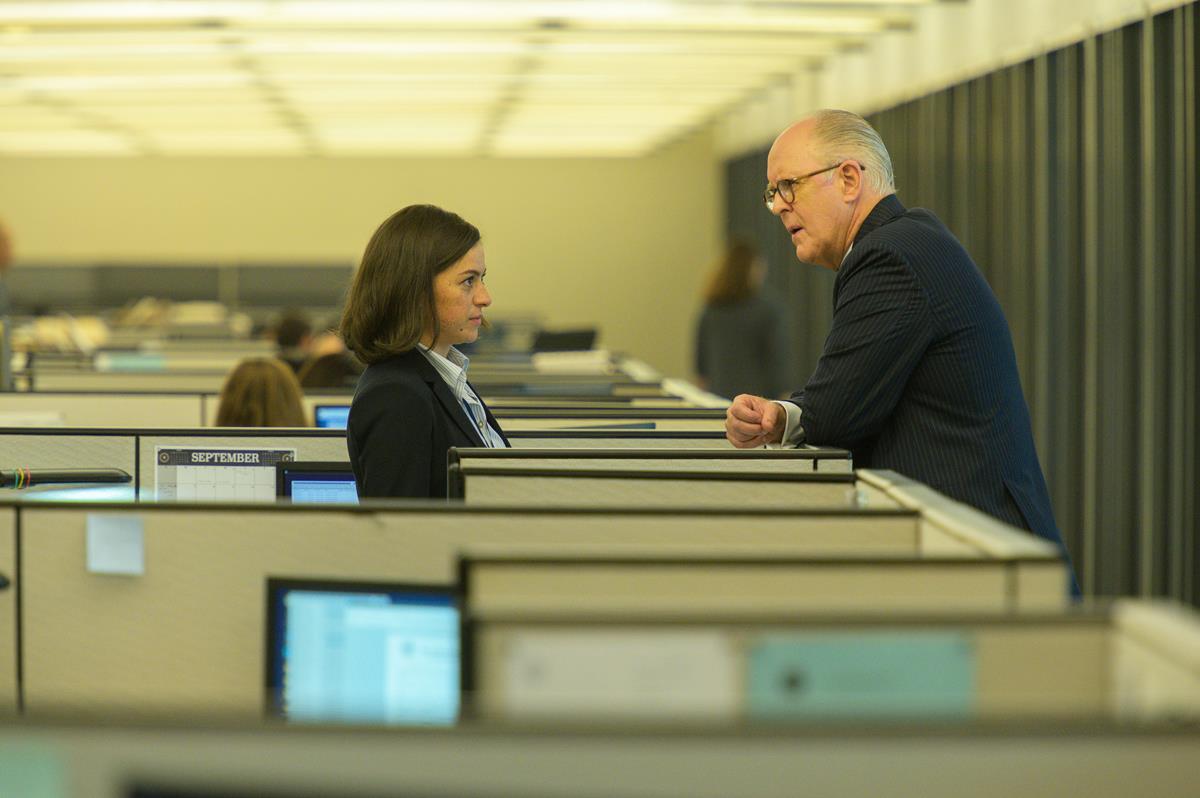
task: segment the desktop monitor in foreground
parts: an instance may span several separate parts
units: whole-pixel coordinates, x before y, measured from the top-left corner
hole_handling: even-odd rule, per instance
[[[315,405],[314,410],[314,416],[315,426],[319,428],[325,428],[346,429],[348,421],[349,405]]]
[[[358,502],[357,488],[351,466],[348,462],[293,462],[276,463],[276,496],[299,504],[330,503],[353,504]]]
[[[267,694],[269,711],[293,721],[409,725],[452,725],[458,717],[460,701],[460,616],[458,592],[447,587],[269,578],[267,585]]]

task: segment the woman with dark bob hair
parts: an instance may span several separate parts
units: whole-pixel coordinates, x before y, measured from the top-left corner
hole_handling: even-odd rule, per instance
[[[360,497],[446,497],[447,450],[451,447],[505,447],[509,444],[496,420],[466,378],[468,359],[453,346],[475,341],[491,298],[483,280],[487,270],[479,230],[457,215],[431,205],[412,205],[393,214],[372,235],[349,290],[340,331],[348,348],[367,366],[357,384],[349,415],[346,441]]]

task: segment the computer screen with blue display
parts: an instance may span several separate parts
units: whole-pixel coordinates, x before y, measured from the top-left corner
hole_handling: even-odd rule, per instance
[[[349,405],[315,405],[314,410],[315,426],[319,428],[328,428],[345,429],[348,423]]]
[[[460,701],[460,635],[458,594],[454,588],[444,587],[286,579],[268,579],[267,691],[270,710],[293,721],[412,725],[452,725],[457,720]]]
[[[302,462],[281,462],[277,464],[277,496],[298,503],[310,504],[317,503],[358,503],[356,483],[350,464],[346,462]]]

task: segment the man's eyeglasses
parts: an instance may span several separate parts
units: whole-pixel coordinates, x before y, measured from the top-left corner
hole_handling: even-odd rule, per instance
[[[764,203],[769,211],[773,211],[774,200],[777,195],[781,196],[789,205],[795,201],[795,191],[799,184],[812,177],[837,168],[848,162],[856,163],[861,170],[865,170],[866,166],[856,161],[843,160],[830,166],[793,178],[782,179],[773,187],[768,185],[763,194]]]

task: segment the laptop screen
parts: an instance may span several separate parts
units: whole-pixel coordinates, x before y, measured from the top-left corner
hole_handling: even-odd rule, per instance
[[[334,503],[353,504],[358,502],[356,483],[349,462],[282,462],[277,465],[277,497],[289,499],[294,503]]]
[[[346,405],[316,405],[314,408],[315,426],[319,428],[327,428],[346,429],[350,407]]]
[[[293,721],[413,725],[452,725],[458,717],[460,698],[460,617],[457,591],[448,587],[284,579],[268,579],[267,695],[271,711]]]

